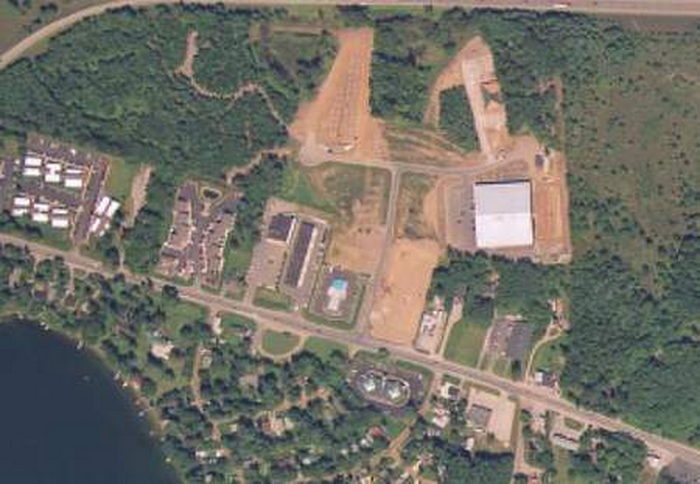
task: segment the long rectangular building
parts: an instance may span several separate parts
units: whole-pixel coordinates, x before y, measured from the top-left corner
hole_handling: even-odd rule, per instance
[[[315,225],[309,222],[303,221],[300,226],[296,237],[294,243],[292,251],[289,257],[289,261],[285,276],[285,284],[293,287],[297,287],[301,284],[301,279],[314,233],[316,229]]]

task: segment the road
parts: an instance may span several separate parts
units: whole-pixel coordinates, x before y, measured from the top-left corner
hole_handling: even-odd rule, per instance
[[[290,330],[305,336],[318,336],[356,347],[374,350],[385,348],[398,358],[425,366],[438,373],[450,373],[474,382],[497,389],[506,394],[519,397],[523,402],[529,402],[572,418],[583,423],[615,431],[626,432],[646,442],[649,447],[691,462],[700,463],[700,450],[685,445],[636,428],[624,422],[577,407],[572,403],[548,393],[545,389],[529,385],[523,382],[515,382],[477,369],[466,367],[420,353],[412,349],[374,339],[366,335],[345,331],[311,323],[297,315],[260,308],[247,303],[233,300],[190,286],[177,286],[181,298],[207,307],[214,312],[222,311],[235,312],[253,319],[262,326],[278,330]],[[0,234],[0,242],[26,247],[38,258],[61,256],[71,268],[87,271],[97,271],[110,278],[114,273],[101,267],[99,262],[73,251],[65,251],[5,234]],[[147,279],[142,276],[137,276],[126,272],[124,277],[131,282],[140,282]],[[155,278],[150,278],[156,289],[171,283]]]
[[[220,4],[235,5],[267,6],[308,4],[309,5],[381,5],[404,6],[424,6],[509,9],[514,8],[543,11],[556,9],[556,4],[569,5],[564,9],[568,11],[608,15],[688,16],[700,16],[700,0],[524,0],[518,1],[496,0],[313,0],[191,0],[185,2],[180,0],[115,0],[88,7],[56,20],[39,29],[10,48],[0,55],[0,70],[21,57],[34,45],[66,29],[81,20],[99,15],[109,10],[127,7],[144,7],[159,4],[179,4],[186,3],[208,5]]]

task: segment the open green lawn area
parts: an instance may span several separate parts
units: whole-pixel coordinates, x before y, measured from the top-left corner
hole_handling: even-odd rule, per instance
[[[237,247],[233,247],[231,243],[227,243],[225,248],[224,257],[224,263],[223,276],[225,281],[246,274],[253,256],[253,243]]]
[[[346,345],[322,338],[312,336],[306,339],[304,346],[305,349],[314,353],[323,358],[328,358],[334,351],[338,351],[348,355],[348,348]]]
[[[281,198],[296,203],[329,212],[333,211],[333,206],[324,198],[322,193],[315,187],[311,180],[309,175],[310,169],[302,167],[299,163],[288,163],[285,167],[280,195]]]
[[[128,163],[120,158],[112,158],[110,161],[109,175],[106,181],[106,189],[108,194],[120,201],[121,203],[125,203],[130,196],[132,183],[133,179],[139,168],[138,165]]]
[[[181,300],[170,302],[165,305],[166,317],[166,326],[170,332],[177,334],[183,325],[198,322],[202,322],[206,321],[207,314],[207,310],[203,307],[196,304]]]
[[[487,331],[487,327],[462,320],[453,325],[448,338],[444,353],[444,357],[449,360],[466,366],[477,367],[479,357]]]
[[[299,343],[300,337],[297,335],[286,332],[279,332],[270,330],[266,330],[263,335],[262,342],[262,349],[266,352],[272,355],[281,355],[286,354],[293,350]]]
[[[254,305],[270,309],[287,311],[291,310],[293,302],[290,297],[277,291],[262,287],[258,287],[255,292],[255,296],[253,301]]]
[[[540,346],[533,358],[533,372],[539,370],[544,370],[559,374],[563,371],[566,361],[562,346],[565,337],[561,337]]]
[[[221,319],[222,325],[224,329],[229,328],[236,330],[244,329],[248,329],[255,330],[257,326],[254,320],[236,313],[224,313],[220,315]]]

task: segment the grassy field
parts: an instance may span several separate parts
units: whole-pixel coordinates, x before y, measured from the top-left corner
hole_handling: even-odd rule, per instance
[[[488,329],[484,326],[463,320],[453,325],[446,344],[444,353],[444,357],[449,360],[466,366],[475,367],[477,366],[480,353]]]
[[[390,179],[390,175],[387,170],[336,163],[327,163],[319,167],[305,168],[296,163],[291,163],[286,166],[280,198],[326,212],[330,215],[339,215],[345,223],[351,219],[353,206],[365,197],[372,187],[384,187],[381,200],[386,204]],[[383,212],[387,212],[385,206]]]
[[[292,300],[287,295],[265,288],[261,287],[256,289],[253,303],[257,306],[263,307],[268,309],[289,311],[292,307]]]
[[[286,332],[279,332],[270,330],[266,330],[263,334],[262,343],[262,349],[266,352],[272,355],[281,355],[291,352],[299,343],[300,337],[297,335]]]
[[[119,158],[111,158],[109,175],[106,181],[106,189],[109,194],[118,200],[123,204],[129,199],[131,191],[132,181],[139,168],[138,165],[128,163]]]
[[[327,358],[335,351],[341,352],[347,355],[348,353],[348,348],[346,345],[322,338],[312,336],[312,337],[307,338],[304,344],[304,349],[312,352],[323,358]]]
[[[319,189],[315,186],[310,177],[310,169],[302,167],[297,163],[288,163],[285,168],[281,192],[280,197],[286,200],[303,205],[318,209],[323,211],[332,212],[334,208],[323,196]]]

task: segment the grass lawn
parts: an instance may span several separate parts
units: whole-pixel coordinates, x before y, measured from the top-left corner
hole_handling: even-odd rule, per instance
[[[562,347],[563,340],[566,336],[562,336],[540,347],[534,357],[532,371],[541,370],[546,370],[555,373],[560,374],[563,370],[566,362]]]
[[[290,352],[299,344],[300,336],[286,332],[279,332],[270,330],[266,330],[263,335],[262,344],[262,349],[266,352],[272,355],[282,355]]]
[[[245,275],[251,263],[253,252],[253,244],[233,248],[228,242],[224,250],[224,260],[223,277],[224,281],[237,277],[241,277]]]
[[[207,310],[202,306],[182,300],[165,304],[166,320],[165,324],[169,332],[173,335],[177,335],[181,327],[186,324],[198,321],[206,320],[207,314]]]
[[[449,360],[466,366],[477,367],[479,357],[487,331],[487,327],[463,320],[453,325],[448,338],[444,353],[444,357]]]
[[[311,336],[305,341],[304,348],[305,349],[314,353],[323,358],[327,358],[335,351],[339,351],[347,355],[348,353],[348,348],[346,345],[322,338]]]
[[[315,187],[310,178],[308,169],[302,167],[297,163],[287,163],[284,173],[280,198],[296,203],[325,211],[333,212],[333,206],[326,200],[321,192]]]
[[[234,313],[222,313],[221,316],[223,329],[230,328],[238,330],[243,329],[248,329],[255,330],[257,327],[256,323],[251,319],[241,315]]]
[[[290,311],[292,307],[292,301],[290,297],[284,294],[262,287],[256,289],[253,303],[257,306],[263,307],[268,309]]]
[[[109,175],[106,181],[106,189],[108,193],[122,203],[126,202],[130,196],[132,183],[133,179],[140,166],[125,162],[122,158],[111,158]]]

